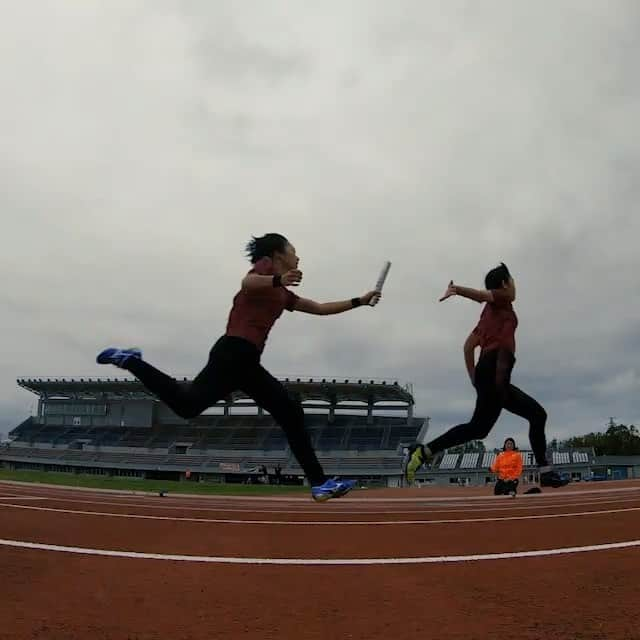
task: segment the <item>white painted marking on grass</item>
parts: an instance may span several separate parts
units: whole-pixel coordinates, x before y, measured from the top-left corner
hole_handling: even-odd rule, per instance
[[[547,519],[605,515],[640,511],[640,507],[553,514],[538,514],[530,515],[456,519],[418,520],[343,521],[338,520],[330,521],[301,521],[230,519],[217,519],[150,515],[64,509],[48,507],[41,507],[7,503],[0,503],[0,507],[87,516],[178,522],[184,522],[204,524],[254,525],[283,526],[375,526],[461,524]]]
[[[300,565],[304,566],[325,565],[380,565],[452,563],[551,556],[631,548],[640,546],[640,540],[574,547],[513,552],[447,556],[407,557],[403,558],[338,558],[332,559],[308,558],[261,558],[187,555],[149,553],[64,546],[13,540],[0,539],[0,546],[85,555],[154,560],[225,564]]]

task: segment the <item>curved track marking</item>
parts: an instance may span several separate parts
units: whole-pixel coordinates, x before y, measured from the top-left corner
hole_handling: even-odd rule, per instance
[[[426,520],[393,520],[371,521],[290,521],[268,520],[216,519],[145,515],[141,514],[120,513],[63,509],[4,503],[0,503],[0,507],[37,511],[90,516],[161,521],[184,522],[206,524],[301,526],[376,526],[409,525],[464,524],[545,519],[579,517],[634,512],[640,511],[640,507],[554,514],[537,514],[522,516],[508,516],[477,518]]]
[[[98,549],[45,544],[13,540],[0,539],[0,546],[64,553],[136,559],[224,564],[299,565],[303,566],[324,565],[387,565],[410,564],[432,564],[451,563],[551,556],[631,548],[640,546],[640,540],[574,547],[502,553],[477,554],[452,556],[438,556],[395,558],[350,558],[338,559],[266,558],[229,557],[147,553],[118,550]]]

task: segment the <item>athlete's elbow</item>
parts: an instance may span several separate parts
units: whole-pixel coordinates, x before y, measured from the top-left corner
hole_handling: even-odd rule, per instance
[[[472,356],[474,353],[478,345],[478,339],[473,335],[469,336],[463,345],[463,353],[467,356]]]

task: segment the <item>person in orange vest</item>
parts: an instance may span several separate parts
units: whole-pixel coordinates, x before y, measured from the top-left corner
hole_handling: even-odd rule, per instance
[[[494,495],[510,495],[515,497],[523,466],[521,454],[517,449],[514,438],[509,437],[504,441],[503,450],[496,458],[490,468],[491,472],[496,473],[498,477],[494,490]]]

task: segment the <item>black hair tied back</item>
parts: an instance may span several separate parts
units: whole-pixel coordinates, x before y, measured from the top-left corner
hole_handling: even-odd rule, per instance
[[[269,233],[259,237],[252,237],[251,241],[246,246],[246,253],[251,262],[254,264],[264,257],[272,258],[275,252],[284,252],[286,246],[289,242],[283,235],[276,233]]]

